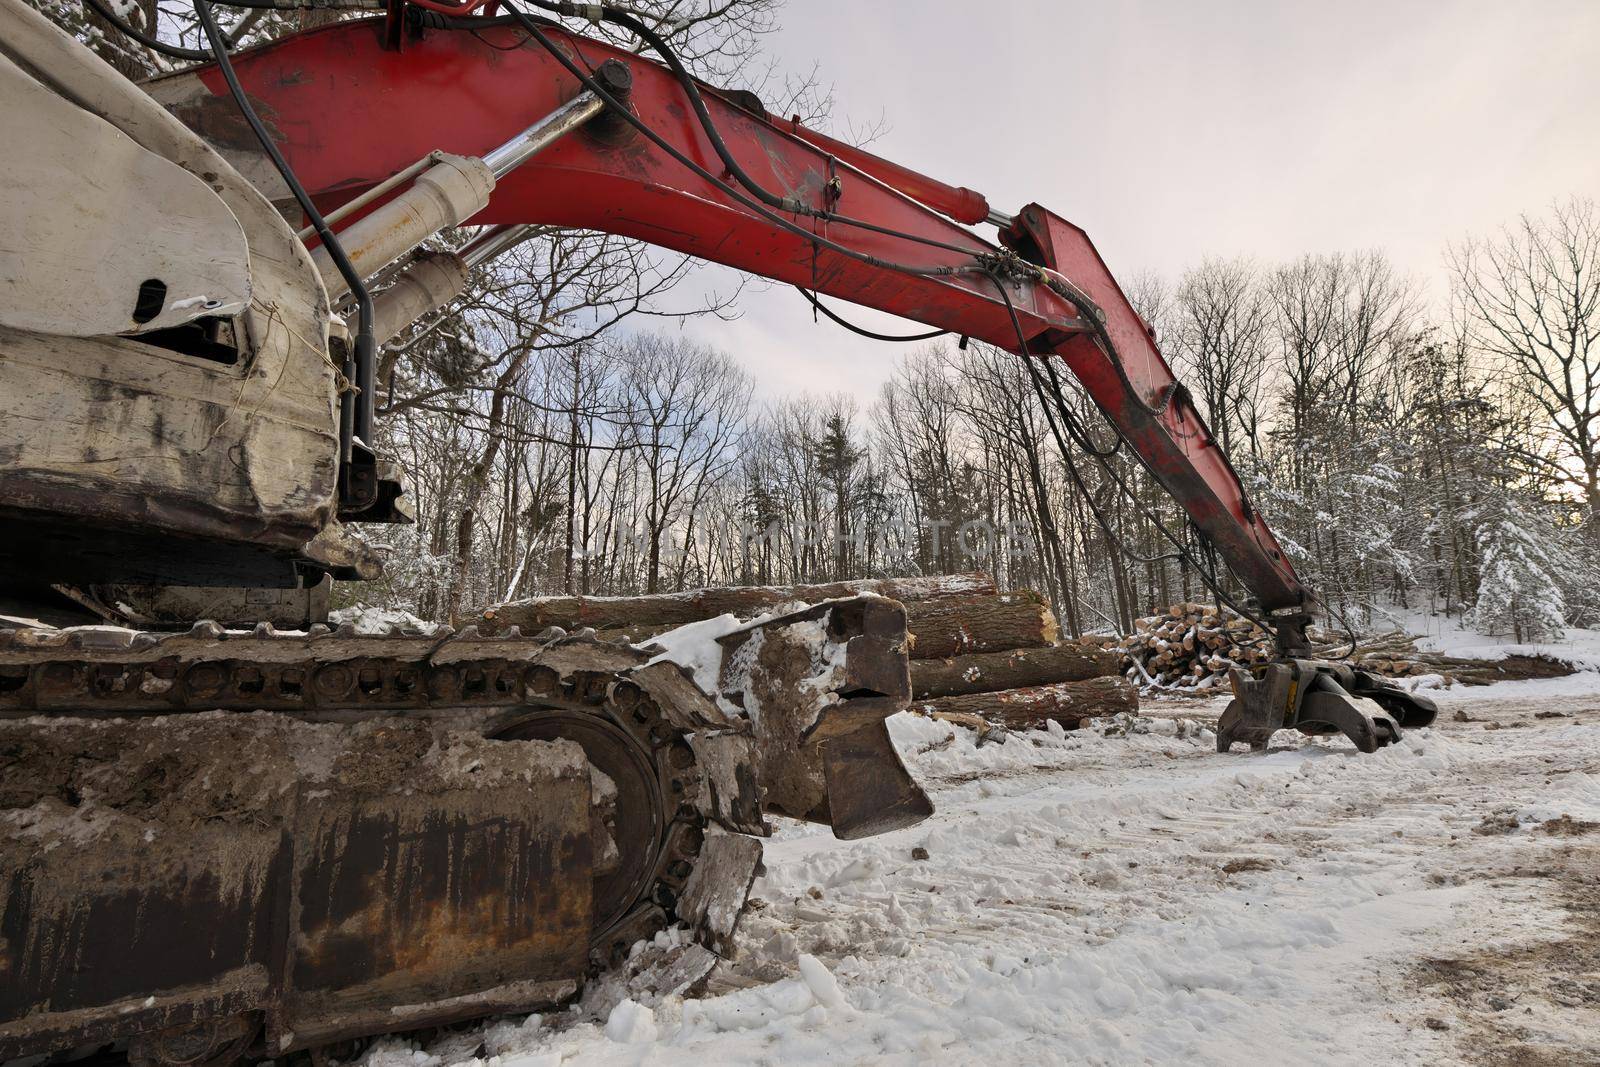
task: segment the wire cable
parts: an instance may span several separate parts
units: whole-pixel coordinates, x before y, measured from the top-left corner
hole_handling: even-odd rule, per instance
[[[778,227],[807,241],[873,267],[921,277],[943,277],[986,272],[973,251],[952,246],[947,247],[975,258],[968,264],[927,267],[881,259],[815,233],[771,210],[765,205],[741,192],[691,159],[618,101],[552,41],[532,18],[508,0],[503,0],[502,5],[532,38],[587,88],[608,105],[612,112],[634,127],[665,153],[738,203]],[[919,241],[915,235],[896,234],[910,241]]]
[[[838,325],[853,333],[872,339],[887,342],[904,343],[928,340],[947,335],[951,331],[938,329],[916,334],[894,335],[880,333],[855,325],[834,312],[821,302],[815,294],[801,286],[794,287],[810,302],[813,308]]]
[[[211,52],[235,102],[259,142],[314,228],[356,301],[358,321],[354,360],[358,383],[362,383],[361,395],[349,401],[349,417],[341,420],[341,461],[348,462],[351,454],[349,437],[360,436],[365,445],[372,446],[375,381],[375,341],[373,329],[373,302],[369,291],[337,239],[251,105],[234,69],[227,47],[208,0],[194,0],[194,8],[211,47]]]
[[[168,44],[138,29],[121,17],[102,0],[83,0],[97,14],[124,35],[149,49],[169,58],[191,62],[209,62],[214,58],[210,51],[187,48]]]
[[[1138,562],[1152,562],[1172,556],[1146,558],[1132,552],[1114,531],[1103,511],[1088,492],[1056,419],[1059,414],[1062,427],[1071,427],[1075,419],[1060,393],[1056,391],[1056,403],[1052,404],[1045,395],[1032,358],[1028,355],[1025,335],[1003,279],[990,275],[1006,306],[1017,336],[1021,356],[1026,361],[1048,423],[1069,474],[1082,494],[1092,514],[1107,536],[1109,544],[1122,555]],[[1216,573],[1207,569],[1147,506],[1134,495],[1109,462],[1110,453],[1090,449],[1091,453],[1121,492],[1177,551],[1177,558],[1193,567],[1202,580],[1224,604],[1268,633],[1276,633],[1275,628],[1241,605],[1227,593]]]

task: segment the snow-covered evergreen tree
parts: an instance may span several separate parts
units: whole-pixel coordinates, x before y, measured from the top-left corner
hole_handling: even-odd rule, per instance
[[[1560,637],[1563,633],[1565,605],[1560,582],[1566,554],[1546,522],[1533,518],[1513,500],[1503,497],[1481,508],[1477,539],[1481,554],[1481,575],[1476,602],[1467,615],[1468,624],[1487,634],[1509,634],[1519,643]]]

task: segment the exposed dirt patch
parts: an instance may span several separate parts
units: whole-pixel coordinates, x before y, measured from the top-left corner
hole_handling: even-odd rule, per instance
[[[1483,817],[1479,824],[1472,829],[1474,834],[1485,836],[1510,834],[1516,832],[1519,828],[1520,824],[1514,811],[1510,810],[1493,812]]]
[[[1495,1067],[1546,1067],[1600,1064],[1600,845],[1562,845],[1544,864],[1510,867],[1500,877],[1541,879],[1569,920],[1548,939],[1497,946],[1465,956],[1424,958],[1413,968],[1413,979],[1422,991],[1445,1000],[1455,1015],[1445,1025],[1453,1032],[1457,1051],[1466,1060]],[[1440,1030],[1439,1011],[1423,1023]]]

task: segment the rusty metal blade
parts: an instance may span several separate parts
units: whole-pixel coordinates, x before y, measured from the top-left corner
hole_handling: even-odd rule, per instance
[[[827,786],[829,811],[835,836],[845,840],[876,835],[919,823],[933,813],[933,805],[906,769],[890,738],[886,724],[881,722],[848,735],[830,740],[822,745],[823,765]]]

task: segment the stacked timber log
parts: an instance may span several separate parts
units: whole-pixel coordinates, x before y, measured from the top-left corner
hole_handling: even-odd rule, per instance
[[[1413,678],[1437,674],[1443,684],[1486,685],[1498,681],[1568,676],[1576,671],[1572,664],[1550,656],[1514,654],[1490,661],[1418,650],[1415,636],[1401,632],[1362,637],[1350,662],[1358,668],[1392,678]],[[1344,644],[1333,635],[1328,635],[1327,647]]]
[[[745,620],[788,604],[874,593],[901,601],[907,610],[914,710],[958,722],[976,716],[1011,729],[1038,727],[1051,720],[1071,730],[1088,718],[1138,710],[1137,688],[1120,677],[1120,652],[1096,643],[1061,643],[1056,620],[1045,599],[1030,591],[1000,592],[990,577],[974,574],[853,581],[810,585],[712,588],[634,597],[544,597],[498,605],[484,613],[479,629],[490,632],[516,626],[528,634],[555,625],[569,630],[590,627],[606,638],[644,642],[674,627],[728,613]]]
[[[1172,605],[1165,613],[1135,620],[1135,632],[1122,640],[1118,646],[1124,658],[1124,674],[1139,686],[1203,689],[1225,684],[1228,670],[1233,667],[1249,668],[1274,658],[1271,637],[1253,623],[1225,610],[1219,613],[1214,606],[1186,602]]]
[[[807,603],[871,593],[910,603],[959,596],[992,597],[998,592],[992,579],[980,574],[860,580],[808,585],[718,587],[689,590],[677,593],[613,597],[587,596],[551,596],[511,602],[487,610],[483,618],[492,627],[519,626],[525,633],[556,625],[568,630],[589,627],[598,631],[654,628],[655,632],[729,613],[744,619],[795,601]]]
[[[1224,609],[1220,614],[1214,606],[1180,602],[1162,614],[1136,620],[1134,633],[1114,646],[1121,653],[1123,674],[1137,686],[1182,689],[1206,689],[1226,685],[1229,667],[1250,668],[1274,659],[1275,651],[1270,637],[1254,624]],[[1441,684],[1483,685],[1502,680],[1555,677],[1574,673],[1571,664],[1546,656],[1509,655],[1497,660],[1480,660],[1418,650],[1414,636],[1400,632],[1361,637],[1351,657],[1347,635],[1314,629],[1309,633],[1315,657],[1346,659],[1357,668],[1391,678],[1414,678],[1438,674]]]

